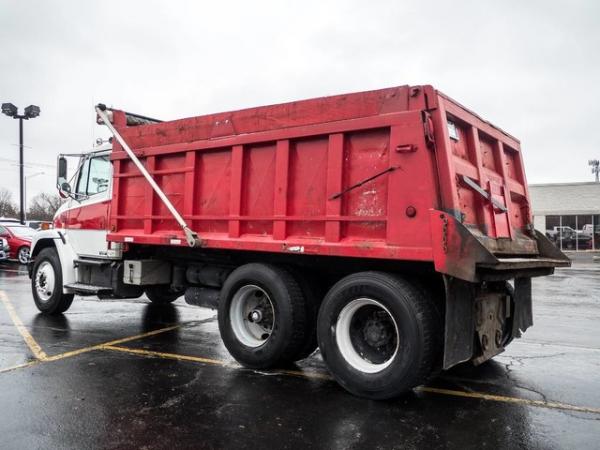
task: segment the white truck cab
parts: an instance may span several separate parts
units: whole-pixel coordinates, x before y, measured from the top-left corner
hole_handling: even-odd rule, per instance
[[[32,276],[34,297],[39,306],[50,305],[55,297],[72,298],[74,293],[99,295],[102,291],[92,283],[81,284],[84,273],[91,264],[108,267],[111,262],[120,260],[122,256],[119,246],[112,243],[112,249],[107,240],[109,211],[112,194],[112,165],[110,161],[111,144],[104,144],[87,153],[59,155],[57,185],[59,192],[66,200],[57,211],[54,218],[54,228],[36,233],[32,241],[30,270]],[[69,177],[67,169],[68,159],[77,161],[75,172]]]

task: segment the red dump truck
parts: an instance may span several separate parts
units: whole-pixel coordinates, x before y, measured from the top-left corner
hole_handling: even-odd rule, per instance
[[[184,296],[187,303],[218,308],[219,330],[226,348],[242,366],[263,369],[282,366],[307,357],[318,347],[330,372],[343,387],[356,395],[377,399],[393,397],[425,382],[440,371],[465,361],[482,362],[499,353],[532,324],[531,277],[551,274],[556,266],[569,265],[569,260],[532,226],[531,208],[519,141],[430,86],[405,86],[287,103],[164,122],[97,105],[98,122],[109,127],[113,135],[111,142],[85,154],[59,155],[57,185],[66,202],[56,214],[54,229],[36,233],[31,252],[32,293],[37,307],[47,315],[66,312],[76,294],[112,298],[134,298],[145,294],[152,302],[163,304]],[[69,177],[69,157],[78,157],[75,174]]]

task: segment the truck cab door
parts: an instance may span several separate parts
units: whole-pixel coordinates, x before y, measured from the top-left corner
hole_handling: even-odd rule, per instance
[[[106,238],[108,230],[108,215],[111,196],[112,166],[110,162],[109,153],[90,154],[84,161],[77,176],[77,180],[74,191],[75,199],[70,200],[71,204],[68,210],[65,231],[74,250],[78,256],[91,257],[107,257],[108,245]]]

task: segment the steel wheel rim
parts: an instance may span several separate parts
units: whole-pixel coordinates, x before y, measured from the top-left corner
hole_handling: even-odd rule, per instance
[[[267,293],[261,288],[255,285],[246,285],[237,290],[232,299],[229,311],[231,326],[235,336],[242,344],[248,347],[255,348],[262,346],[268,341],[271,335],[275,321],[275,313],[272,302]]]
[[[376,300],[368,298],[359,298],[349,302],[339,313],[335,329],[337,346],[344,360],[358,371],[371,374],[380,372],[390,366],[398,354],[400,343],[398,327],[394,318],[388,309]]]
[[[48,261],[43,261],[38,267],[35,276],[35,288],[39,298],[43,302],[47,302],[53,294],[55,285],[55,274],[54,269]]]
[[[29,248],[25,247],[22,247],[19,251],[18,255],[18,259],[20,263],[25,264],[29,261]]]

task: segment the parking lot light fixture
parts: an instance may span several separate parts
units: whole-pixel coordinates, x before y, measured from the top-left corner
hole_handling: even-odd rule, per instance
[[[19,119],[19,155],[20,189],[20,223],[25,224],[24,193],[24,164],[23,151],[24,147],[23,142],[23,120],[29,120],[38,117],[40,113],[40,108],[35,105],[30,105],[24,109],[24,114],[18,114],[18,107],[11,103],[2,103],[1,111],[4,114],[15,119]]]
[[[40,112],[40,108],[37,106],[33,105],[29,105],[29,106],[25,108],[25,114],[29,119],[34,118],[39,116]]]
[[[3,103],[1,109],[2,109],[2,113],[10,117],[13,117],[17,115],[18,111],[17,107],[11,103]]]

